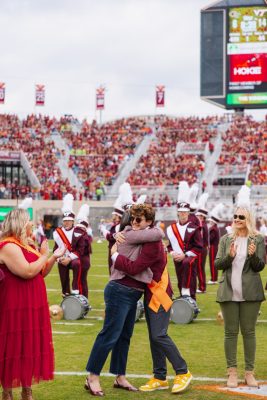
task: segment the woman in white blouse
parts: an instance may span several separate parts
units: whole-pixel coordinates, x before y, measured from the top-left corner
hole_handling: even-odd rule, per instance
[[[232,227],[232,233],[224,235],[221,239],[219,244],[219,248],[215,262],[216,268],[223,271],[217,295],[217,301],[220,305],[224,319],[225,332],[224,343],[228,372],[228,376],[227,387],[238,387],[237,364],[237,344],[239,329],[240,328],[243,339],[245,364],[245,381],[248,386],[257,387],[258,383],[254,377],[254,367],[256,347],[255,328],[261,302],[265,300],[262,282],[259,272],[265,267],[265,248],[263,236],[256,231],[255,222],[248,208],[244,207],[240,207],[235,210]]]

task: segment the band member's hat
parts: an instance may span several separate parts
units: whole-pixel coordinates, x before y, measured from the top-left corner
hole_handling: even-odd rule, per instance
[[[132,192],[131,187],[129,183],[125,183],[120,186],[119,191],[119,195],[117,199],[114,204],[114,209],[112,213],[113,215],[117,215],[120,217],[124,214],[125,210],[130,207],[133,203]]]
[[[208,193],[203,193],[200,197],[198,201],[198,203],[196,215],[201,215],[205,217],[209,216],[208,215],[208,211],[206,206],[209,195]]]
[[[146,194],[142,194],[144,195],[140,195],[136,201],[135,204],[139,205],[140,204],[144,204],[146,200],[147,196]]]
[[[181,181],[179,184],[177,200],[177,211],[183,211],[190,212],[190,189],[188,183],[185,181]]]
[[[80,209],[77,215],[77,222],[78,222],[76,226],[83,227],[87,228],[89,225],[89,216],[90,208],[88,204],[83,204]]]
[[[71,220],[69,221],[74,221],[75,217],[75,215],[73,211],[73,199],[74,199],[72,194],[69,193],[65,195],[63,199],[63,204],[62,208],[63,216],[62,220],[64,221]]]
[[[240,208],[244,208],[248,210],[250,210],[250,191],[251,191],[249,187],[245,185],[243,185],[239,191],[237,195],[237,197],[236,206]]]
[[[225,207],[223,203],[219,203],[212,209],[210,213],[210,217],[209,219],[215,223],[216,223],[220,222],[222,218],[222,214]]]
[[[196,183],[194,183],[190,188],[190,211],[193,212],[197,209],[197,204],[196,200],[198,193],[199,189],[199,185]]]
[[[18,204],[18,208],[26,210],[31,207],[32,207],[32,201],[33,201],[32,197],[26,197],[22,202]]]

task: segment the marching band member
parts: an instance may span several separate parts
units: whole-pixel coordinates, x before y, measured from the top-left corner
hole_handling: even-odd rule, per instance
[[[208,228],[206,220],[208,215],[208,210],[206,209],[206,205],[209,195],[208,193],[203,193],[200,197],[198,201],[198,209],[196,213],[197,218],[199,219],[199,223],[202,237],[203,241],[203,246],[201,251],[198,257],[197,270],[198,282],[198,286],[197,293],[206,293],[206,277],[205,268],[209,242],[208,232]]]
[[[73,252],[72,247],[72,240],[74,228],[74,223],[75,215],[73,211],[73,195],[68,193],[64,196],[63,201],[63,205],[62,209],[63,215],[62,222],[62,226],[57,228],[53,233],[53,236],[55,243],[53,252],[64,245],[67,249],[65,255],[58,260],[58,268],[60,277],[62,292],[63,297],[70,294],[70,279],[69,274],[71,268],[73,271],[73,277],[72,290],[75,290],[76,292],[81,291],[81,287],[80,276],[81,275],[79,262],[74,263],[74,260],[78,259],[78,255]]]
[[[80,209],[77,215],[77,223],[75,227],[73,232],[72,243],[72,250],[78,255],[78,259],[73,260],[72,263],[77,263],[81,264],[76,268],[80,268],[80,282],[81,290],[78,292],[88,298],[88,289],[87,276],[90,266],[90,254],[92,254],[92,245],[91,247],[92,240],[92,236],[88,234],[87,230],[89,226],[89,214],[90,210],[89,205],[83,204]]]
[[[196,263],[197,257],[201,250],[203,245],[203,242],[200,231],[200,227],[189,221],[190,209],[189,199],[190,193],[188,183],[182,180],[179,185],[177,204],[178,221],[167,228],[167,235],[169,242],[167,248],[173,259],[178,282],[178,286],[181,296],[190,296],[194,299],[196,299],[196,282],[197,268]]]
[[[199,187],[197,183],[195,183],[191,186],[190,191],[190,202],[189,200],[190,206],[190,211],[189,220],[196,225],[200,225],[199,220],[196,215],[195,213],[197,209],[197,203],[196,201],[199,190]]]
[[[216,284],[218,279],[218,272],[216,268],[215,267],[215,259],[217,254],[220,236],[220,234],[219,229],[217,224],[220,222],[220,214],[223,210],[225,206],[221,203],[218,203],[211,211],[211,215],[209,219],[210,223],[209,230],[209,257],[210,275],[210,279],[207,284]]]

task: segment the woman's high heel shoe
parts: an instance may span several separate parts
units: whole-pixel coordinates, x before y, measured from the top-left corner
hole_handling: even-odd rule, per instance
[[[96,391],[92,390],[91,385],[90,387],[90,383],[88,379],[87,377],[84,385],[85,390],[87,390],[90,394],[94,396],[98,396],[100,397],[104,396],[104,392],[102,390]]]
[[[13,400],[13,396],[12,391],[11,389],[3,389],[2,396],[2,400]]]

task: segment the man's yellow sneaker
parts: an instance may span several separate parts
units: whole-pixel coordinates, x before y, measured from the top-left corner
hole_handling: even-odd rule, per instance
[[[148,392],[158,390],[162,390],[170,388],[167,380],[160,380],[155,378],[151,378],[146,384],[139,387],[140,392],[141,391]]]
[[[181,374],[177,375],[176,376],[174,379],[174,383],[172,389],[172,393],[179,393],[183,391],[187,388],[191,381],[193,377],[191,373],[189,371],[185,374]]]

